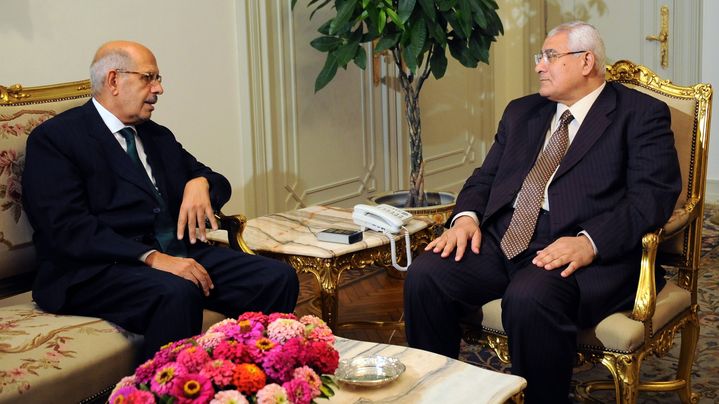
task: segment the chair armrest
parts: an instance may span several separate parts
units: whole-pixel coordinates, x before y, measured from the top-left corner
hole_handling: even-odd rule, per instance
[[[225,215],[221,212],[215,212],[215,217],[219,224],[220,229],[227,230],[228,241],[230,248],[244,252],[248,254],[255,254],[246,243],[242,235],[246,225],[247,219],[244,215],[237,215],[229,216]]]
[[[647,322],[653,317],[656,303],[656,285],[655,272],[656,258],[659,245],[662,241],[673,237],[686,229],[690,223],[694,221],[699,213],[699,209],[695,209],[699,205],[700,199],[694,198],[686,203],[683,207],[676,209],[665,225],[657,231],[645,234],[642,239],[642,253],[640,275],[634,306],[632,313],[632,318],[638,321]]]

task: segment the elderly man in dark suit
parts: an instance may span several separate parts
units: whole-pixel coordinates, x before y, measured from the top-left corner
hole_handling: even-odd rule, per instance
[[[159,96],[164,91],[155,57],[149,49],[135,42],[113,41],[100,47],[90,67],[93,99],[84,105],[61,114],[38,126],[29,136],[23,182],[23,203],[35,232],[34,241],[38,255],[38,272],[33,289],[33,297],[39,306],[49,312],[102,317],[144,337],[143,357],[149,357],[163,344],[198,333],[201,328],[203,307],[234,317],[245,311],[291,312],[295,306],[299,288],[296,273],[291,267],[276,261],[206,244],[206,219],[215,230],[217,226],[213,213],[230,198],[230,184],[225,178],[199,162],[178,143],[170,130],[149,120]]]
[[[667,105],[646,95],[604,80],[604,45],[597,30],[584,22],[562,24],[550,32],[535,60],[540,82],[539,93],[512,101],[505,110],[493,144],[482,165],[468,179],[460,193],[447,232],[429,244],[426,251],[410,267],[405,285],[405,307],[408,344],[456,358],[461,335],[459,320],[463,314],[497,298],[502,298],[502,321],[508,336],[513,373],[528,379],[526,398],[529,403],[567,403],[578,329],[596,324],[604,315],[630,307],[638,280],[642,235],[661,226],[669,218],[682,185]],[[665,283],[659,273],[659,289]]]

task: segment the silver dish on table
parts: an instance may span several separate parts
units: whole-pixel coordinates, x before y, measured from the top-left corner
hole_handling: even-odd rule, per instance
[[[396,380],[406,369],[405,365],[395,358],[376,355],[374,356],[359,356],[352,359],[341,360],[335,374],[337,380],[344,383],[356,386],[381,386]]]

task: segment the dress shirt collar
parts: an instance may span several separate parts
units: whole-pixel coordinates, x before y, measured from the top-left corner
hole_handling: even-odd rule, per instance
[[[582,123],[594,103],[599,96],[601,92],[606,86],[606,82],[603,82],[598,88],[586,95],[570,107],[560,103],[557,103],[557,109],[552,124],[553,128],[559,125],[559,120],[562,114],[565,110],[569,109],[576,122],[577,127],[581,126]]]
[[[113,134],[118,132],[125,127],[129,126],[135,129],[133,125],[126,125],[123,123],[115,116],[103,106],[93,97],[92,101],[94,105],[101,117],[103,121],[108,128]]]

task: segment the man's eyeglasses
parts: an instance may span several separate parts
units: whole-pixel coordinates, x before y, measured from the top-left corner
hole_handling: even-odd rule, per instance
[[[568,55],[583,53],[588,51],[584,50],[567,52],[563,53],[559,53],[552,49],[548,49],[537,54],[533,55],[535,63],[536,64],[543,62],[549,64],[562,57]]]
[[[145,72],[139,72],[120,69],[116,69],[116,72],[119,73],[134,74],[139,75],[142,80],[148,85],[149,85],[155,82],[162,83],[162,78],[160,74]]]

